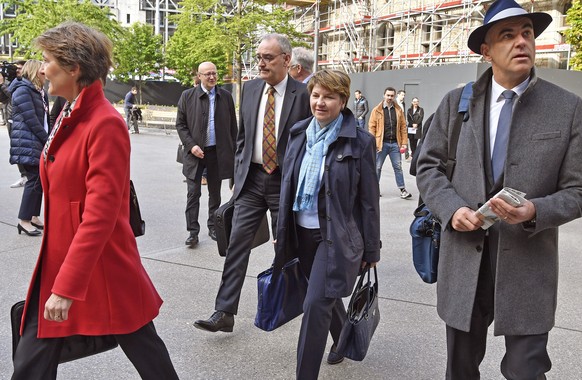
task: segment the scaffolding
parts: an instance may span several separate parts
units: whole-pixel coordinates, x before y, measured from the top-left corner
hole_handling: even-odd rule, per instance
[[[318,49],[317,58],[319,67],[341,68],[348,72],[360,72],[397,69],[458,63],[479,62],[482,56],[466,48],[466,42],[471,31],[482,22],[486,9],[493,0],[357,0],[310,1],[301,0],[286,3],[294,8],[295,22],[299,30],[316,37]],[[553,15],[554,21],[537,41],[538,65],[557,68],[568,68],[570,46],[563,43],[560,32],[565,28],[565,3],[542,0],[524,2],[523,6],[530,11],[544,11]]]

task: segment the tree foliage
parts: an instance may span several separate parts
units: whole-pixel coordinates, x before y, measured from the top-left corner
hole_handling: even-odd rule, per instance
[[[582,0],[575,0],[572,3],[572,7],[567,12],[566,21],[571,27],[564,32],[566,38],[566,42],[570,44],[572,48],[576,53],[571,59],[570,63],[572,69],[582,71]]]
[[[100,8],[87,0],[80,1],[76,0],[10,0],[6,1],[9,7],[14,7],[16,18],[5,18],[0,25],[0,35],[10,33],[18,42],[18,48],[15,53],[28,58],[39,54],[33,50],[32,41],[38,36],[48,29],[56,26],[65,21],[77,21],[99,30],[108,36],[115,43],[122,32],[122,28],[117,21],[113,20],[109,8]]]
[[[162,42],[162,35],[154,35],[153,26],[140,23],[133,23],[122,35],[118,40],[114,47],[114,53],[117,64],[113,72],[119,80],[126,82],[130,80],[136,81],[141,101],[141,88],[144,79],[149,76],[151,72],[159,72],[163,65]]]
[[[243,55],[252,52],[262,34],[275,32],[281,33],[289,36],[292,41],[296,41],[300,44],[304,42],[307,36],[296,31],[291,22],[292,13],[275,4],[270,4],[261,0],[234,3],[227,7],[224,1],[214,0],[184,0],[180,3],[182,13],[176,16],[177,30],[169,42],[166,54],[168,66],[176,70],[176,76],[188,85],[192,83],[192,72],[201,62],[208,61],[215,63],[221,77],[234,71],[235,76],[240,86],[240,79]],[[234,63],[235,68],[230,67]]]

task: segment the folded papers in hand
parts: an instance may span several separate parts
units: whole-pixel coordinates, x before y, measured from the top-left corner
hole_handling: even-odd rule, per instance
[[[515,207],[521,207],[526,201],[525,196],[526,194],[522,192],[508,187],[504,187],[503,189],[496,194],[493,198],[499,198],[503,200],[509,204]],[[491,209],[489,200],[485,204],[476,211],[476,214],[479,219],[483,221],[482,229],[486,230],[490,227],[496,222],[500,220],[500,219]]]

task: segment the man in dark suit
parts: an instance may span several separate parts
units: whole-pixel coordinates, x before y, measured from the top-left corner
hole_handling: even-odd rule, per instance
[[[277,34],[269,34],[262,38],[257,50],[257,56],[260,78],[246,82],[243,88],[240,108],[239,129],[235,159],[235,179],[234,192],[235,206],[232,223],[232,232],[222,275],[222,279],[215,304],[215,313],[207,320],[197,320],[194,327],[213,332],[220,331],[231,332],[234,324],[234,316],[237,312],[240,295],[246,272],[253,238],[266,211],[270,210],[273,232],[277,224],[281,175],[280,166],[283,162],[290,127],[296,122],[310,116],[309,97],[305,85],[291,78],[288,74],[292,51],[291,45],[285,36]]]
[[[210,237],[216,241],[214,214],[221,201],[221,184],[223,179],[233,178],[234,166],[234,154],[237,129],[234,103],[230,92],[216,86],[217,74],[216,66],[211,62],[204,62],[199,65],[197,75],[200,80],[200,85],[183,92],[178,103],[176,126],[178,133],[184,147],[183,172],[186,178],[188,191],[187,197],[186,216],[187,229],[190,235],[184,243],[190,247],[195,247],[199,241],[200,225],[198,221],[200,203],[202,174],[207,168],[207,182],[209,195],[207,224]]]
[[[438,107],[419,156],[417,179],[422,198],[443,224],[438,270],[437,311],[446,324],[447,348],[447,379],[480,379],[479,366],[485,354],[489,326],[494,320],[494,335],[504,335],[506,352],[499,369],[506,379],[545,379],[552,365],[547,350],[548,335],[555,322],[558,280],[558,227],[580,217],[582,206],[582,98],[537,77],[535,67],[535,39],[553,20],[547,13],[529,13],[513,0],[497,0],[488,9],[483,24],[469,35],[468,48],[481,54],[492,66],[473,84],[473,95],[470,100],[469,119],[461,124],[453,176],[450,181],[442,169],[448,157],[448,135],[456,123],[462,89],[452,90]],[[493,196],[506,186],[526,193],[527,199],[517,207]],[[478,210],[487,200],[499,220],[485,231]]]

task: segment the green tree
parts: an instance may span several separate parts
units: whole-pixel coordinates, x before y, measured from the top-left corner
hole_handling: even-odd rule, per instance
[[[159,72],[161,67],[163,67],[162,40],[162,35],[154,35],[153,26],[140,23],[134,23],[125,31],[119,39],[114,47],[114,53],[117,63],[113,73],[119,81],[128,82],[130,79],[136,82],[138,88],[140,104],[142,97],[141,92],[144,79],[149,76],[151,72]]]
[[[118,22],[112,19],[112,15],[108,7],[100,8],[87,0],[80,1],[76,0],[6,0],[7,5],[15,7],[16,18],[4,18],[0,24],[0,35],[10,33],[18,42],[18,47],[15,54],[30,57],[39,55],[32,48],[32,40],[47,30],[65,21],[77,21],[99,30],[115,42],[122,31],[121,27]]]
[[[244,56],[253,51],[261,35],[274,32],[287,35],[299,44],[304,44],[308,37],[304,34],[297,32],[291,22],[292,12],[284,10],[280,5],[268,3],[262,0],[249,1],[245,2],[239,0],[231,6],[230,10],[223,5],[224,1],[214,0],[183,0],[180,4],[183,12],[176,16],[177,30],[169,42],[167,49],[166,57],[169,67],[176,69],[178,77],[186,83],[191,83],[191,71],[196,68],[202,62],[210,60],[215,63],[220,74],[233,72],[238,84],[237,103],[241,87],[241,78]],[[230,64],[234,64],[234,68],[229,69]]]
[[[571,44],[572,50],[577,53],[571,58],[570,63],[572,69],[582,71],[582,0],[573,0],[571,8],[567,12],[566,22],[571,26],[564,33],[567,43]]]

